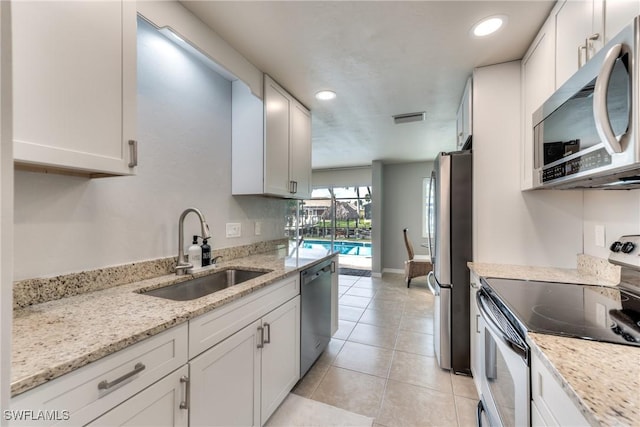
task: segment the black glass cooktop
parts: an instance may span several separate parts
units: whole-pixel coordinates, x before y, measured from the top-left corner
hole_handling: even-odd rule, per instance
[[[519,280],[487,278],[483,280],[483,285],[492,297],[509,317],[514,316],[520,322],[520,327],[532,332],[551,334],[636,346],[640,346],[640,296],[617,287],[613,287]]]

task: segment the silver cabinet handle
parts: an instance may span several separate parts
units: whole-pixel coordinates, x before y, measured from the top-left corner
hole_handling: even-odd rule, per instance
[[[264,331],[266,331],[266,336],[267,336],[264,340],[264,344],[268,344],[271,342],[270,339],[270,324],[268,323],[264,323]]]
[[[297,181],[293,181],[293,180],[288,184],[290,185],[289,192],[293,194],[297,193]]]
[[[264,328],[262,327],[258,327],[259,337],[259,342],[257,346],[257,348],[261,349],[264,348],[264,343],[265,345],[264,338]]]
[[[585,59],[586,61],[587,51],[586,53],[587,49],[586,43],[585,41],[585,45],[582,45],[578,46],[578,69],[579,69],[584,65],[582,61],[582,52],[584,49],[585,53]]]
[[[190,405],[190,394],[189,377],[183,375],[180,379],[180,383],[184,384],[185,388],[184,394],[185,398],[184,400],[180,402],[179,408],[181,409],[188,410]]]
[[[130,140],[128,141],[130,152],[130,162],[128,163],[128,167],[133,168],[131,167],[136,167],[138,164],[138,153],[137,140]]]
[[[604,145],[609,154],[622,153],[622,147],[615,135],[610,122],[607,106],[608,87],[611,75],[616,62],[622,51],[622,44],[616,44],[610,48],[605,57],[599,74],[596,80],[593,98],[593,109],[596,129],[599,136],[604,143]]]
[[[594,41],[599,39],[600,38],[600,34],[599,33],[595,33],[585,39],[585,48],[586,46],[585,55],[585,61],[588,61],[590,58],[589,52],[593,47],[593,43]]]
[[[111,382],[109,382],[106,380],[101,381],[98,385],[98,390],[107,390],[114,386],[139,373],[147,367],[143,363],[137,362],[133,370],[127,373]]]

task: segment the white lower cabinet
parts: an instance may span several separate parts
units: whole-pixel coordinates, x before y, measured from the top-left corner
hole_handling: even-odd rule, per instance
[[[263,425],[284,399],[299,379],[300,331],[300,297],[297,296],[234,334],[190,361],[191,390],[190,411],[190,426],[208,426]]]
[[[127,426],[174,427],[188,427],[188,421],[187,393],[189,368],[185,365],[102,416],[90,423],[89,426],[122,427]]]
[[[191,320],[71,372],[11,399],[8,426],[90,425],[95,426],[262,426],[282,402],[299,379],[300,367],[300,300],[299,275],[293,275]],[[47,416],[34,419],[40,413]],[[24,418],[17,420],[19,414]]]
[[[536,353],[532,350],[531,355],[531,420],[532,426],[586,426],[590,425],[578,408],[569,397],[552,373]]]
[[[202,354],[190,362],[191,394],[190,423],[191,427],[200,426],[224,425],[231,426],[254,426],[260,423],[260,350],[257,346],[261,321],[258,320]]]
[[[479,395],[481,394],[480,383],[482,372],[481,365],[482,357],[481,352],[483,347],[482,342],[482,319],[479,312],[476,301],[476,295],[480,286],[480,281],[478,276],[471,272],[470,283],[470,366],[476,389]]]
[[[34,426],[69,425],[74,426],[85,425],[142,393],[150,396],[163,379],[187,363],[187,324],[184,323],[71,372],[31,390],[16,396],[10,402],[12,413],[23,415],[22,420],[8,420],[11,426],[21,425]],[[135,423],[146,425],[154,425],[153,418],[146,424],[141,412]],[[36,419],[24,417],[32,412],[42,412],[43,417]],[[149,403],[153,400],[150,397],[142,401]],[[166,411],[178,411],[174,406]],[[148,411],[146,415],[156,415]],[[136,407],[138,411],[142,408]]]

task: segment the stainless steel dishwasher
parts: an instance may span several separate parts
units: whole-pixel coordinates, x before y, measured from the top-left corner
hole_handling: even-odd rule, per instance
[[[326,347],[331,338],[331,300],[332,274],[335,270],[335,265],[333,261],[327,260],[301,272],[301,344],[300,377],[304,376]]]

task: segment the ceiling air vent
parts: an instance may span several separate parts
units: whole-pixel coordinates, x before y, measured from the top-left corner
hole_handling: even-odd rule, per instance
[[[424,112],[419,112],[411,113],[396,115],[392,116],[395,124],[409,123],[411,122],[424,121],[426,117],[426,112],[422,111]]]

